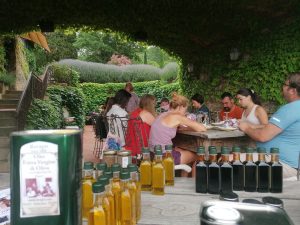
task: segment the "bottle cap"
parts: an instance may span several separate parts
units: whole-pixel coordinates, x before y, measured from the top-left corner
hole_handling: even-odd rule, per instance
[[[170,151],[173,150],[173,145],[165,145],[165,149],[166,151]]]
[[[224,201],[239,202],[239,198],[237,194],[233,192],[220,192],[220,194],[219,199]]]
[[[232,152],[240,152],[241,151],[240,147],[236,146],[233,146],[232,148]]]
[[[241,201],[244,203],[257,204],[264,204],[262,202],[255,199],[245,199]]]
[[[283,201],[280,199],[275,197],[267,196],[265,197],[263,197],[262,200],[264,204],[273,206],[281,208],[283,208]]]
[[[104,184],[104,186],[109,184],[109,179],[105,176],[100,176],[99,178],[98,176],[97,182],[100,182],[103,186]]]
[[[205,150],[204,146],[199,146],[197,149],[197,154],[205,154]]]
[[[221,154],[230,154],[230,151],[228,147],[224,146],[222,146],[221,149]]]
[[[150,151],[150,149],[146,147],[143,147],[142,149],[142,153],[149,153]]]
[[[155,155],[162,155],[162,151],[158,149],[155,151]]]
[[[162,146],[160,145],[155,145],[154,148],[155,153],[156,151],[157,150],[162,150]]]
[[[279,148],[274,148],[274,147],[270,149],[270,153],[274,154],[278,154],[279,152]]]
[[[104,191],[105,189],[105,188],[100,182],[96,182],[92,184],[92,189],[93,193],[100,193]]]
[[[126,180],[130,178],[130,175],[128,171],[122,171],[121,174],[120,178],[122,179],[120,180]]]
[[[84,166],[83,169],[86,170],[93,170],[94,169],[94,165],[93,162],[84,162]]]
[[[215,146],[209,146],[209,154],[217,154],[217,150]]]
[[[263,147],[258,147],[257,150],[258,153],[266,153],[266,149]]]
[[[128,167],[129,172],[134,172],[138,171],[137,165],[135,164],[128,164],[127,169]]]
[[[104,161],[104,163],[97,163],[96,165],[96,169],[99,170],[105,171],[107,167],[107,165]]]
[[[115,163],[111,166],[112,172],[118,172],[119,171],[120,173],[121,169],[121,165],[117,163]]]
[[[111,171],[105,171],[104,173],[105,177],[108,177],[106,178],[110,179],[114,176],[113,175]]]
[[[249,147],[246,148],[246,153],[253,153],[253,148]]]

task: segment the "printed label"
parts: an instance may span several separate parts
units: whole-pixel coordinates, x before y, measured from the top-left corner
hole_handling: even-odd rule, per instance
[[[122,168],[127,168],[129,161],[129,157],[122,157]]]
[[[58,166],[58,145],[52,143],[40,141],[24,144],[20,150],[20,218],[29,217],[60,215],[59,200]]]

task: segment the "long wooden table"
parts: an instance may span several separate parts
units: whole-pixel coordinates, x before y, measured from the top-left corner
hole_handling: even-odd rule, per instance
[[[239,130],[225,131],[210,129],[205,132],[199,132],[182,130],[178,130],[176,136],[173,140],[173,143],[178,147],[191,151],[196,151],[198,146],[203,146],[207,149],[211,144],[218,147],[223,146],[233,147],[231,146],[239,146],[243,149],[246,147],[256,147],[255,141],[254,141]]]
[[[165,196],[157,196],[153,195],[149,192],[142,192],[142,213],[141,220],[137,223],[141,225],[200,225],[200,219],[199,215],[201,203],[208,200],[214,199],[218,199],[219,195],[203,194],[195,193],[195,182],[193,178],[187,178],[182,177],[178,178],[175,178],[175,187],[165,187]],[[261,201],[261,198],[267,196],[271,196],[279,198],[284,202],[284,208],[295,225],[300,225],[300,181],[284,181],[283,192],[279,194],[250,192],[238,191],[234,193],[238,194],[240,202],[244,199],[247,198],[255,199]]]

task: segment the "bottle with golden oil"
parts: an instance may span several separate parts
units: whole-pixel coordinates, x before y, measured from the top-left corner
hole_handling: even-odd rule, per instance
[[[132,212],[133,212],[132,208],[132,204],[131,195],[128,187],[129,187],[130,174],[129,174],[128,170],[124,169],[121,173],[121,199],[120,203],[121,207],[121,225],[134,225],[132,219]]]
[[[93,198],[92,185],[95,181],[93,178],[93,169],[94,171],[93,163],[91,162],[84,162],[83,172],[82,189],[82,218],[85,222],[88,218],[88,214],[90,210],[93,206]]]
[[[104,175],[108,180],[109,184],[108,183],[106,193],[109,200],[110,205],[111,209],[111,224],[116,225],[116,221],[115,216],[116,218],[115,212],[115,208],[114,195],[112,191],[112,180],[113,176],[111,171],[106,171],[105,170]]]
[[[160,145],[155,145],[154,148],[154,156],[156,153],[156,151],[161,151],[162,153],[162,146]],[[155,157],[152,162],[152,167],[156,162],[155,161]]]
[[[103,197],[103,201],[102,203],[106,216],[106,225],[112,225],[112,209],[110,203],[108,194],[109,190],[109,181],[107,177],[103,176],[102,176],[98,178],[97,182],[100,182],[105,188],[105,193]]]
[[[138,222],[141,216],[141,184],[140,182],[138,169],[137,165],[133,164],[132,163],[129,167],[128,166],[131,177],[131,180],[135,183],[137,191],[136,198],[136,221]]]
[[[130,175],[130,178],[128,183],[128,187],[131,197],[131,210],[132,224],[135,225],[137,222],[136,211],[137,213],[137,188],[135,180],[136,180],[136,172],[137,168],[135,164],[128,164],[128,166],[127,168]]]
[[[165,169],[165,185],[170,186],[174,186],[174,178],[175,174],[174,169],[174,160],[172,154],[173,146],[171,145],[166,145],[165,148],[165,156],[163,160],[163,165]]]
[[[115,217],[116,223],[117,225],[121,225],[121,205],[120,207],[121,199],[121,186],[120,177],[121,165],[117,163],[116,163],[111,166],[112,171],[113,175],[112,184],[112,191],[114,195],[115,209]]]
[[[108,165],[104,162],[102,163],[97,163],[96,166],[96,173],[95,178],[97,181],[97,178],[102,176],[103,175],[105,170],[106,170],[107,166]]]
[[[155,153],[155,157],[154,161],[155,161],[154,165],[152,167],[152,194],[157,195],[164,195],[165,177],[165,171],[164,167],[162,163],[162,151],[157,149]]]
[[[104,191],[104,187],[100,182],[96,182],[92,185],[93,193],[93,206],[90,210],[88,214],[88,225],[106,225],[106,215],[102,204],[103,202]]]
[[[150,153],[149,148],[143,148],[142,151],[143,157],[142,161],[140,165],[140,178],[141,190],[146,191],[151,191],[152,182],[151,181],[152,177],[151,172],[152,174],[152,164],[150,158]]]

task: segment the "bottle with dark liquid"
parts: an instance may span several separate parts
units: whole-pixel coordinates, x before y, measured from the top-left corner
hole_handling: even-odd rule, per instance
[[[257,191],[260,192],[269,192],[269,182],[270,178],[269,177],[270,171],[270,167],[265,161],[266,148],[259,147],[257,150],[258,154],[258,161],[256,162],[258,170],[256,171],[258,171],[257,176],[258,174]]]
[[[280,193],[282,192],[283,180],[283,170],[282,166],[279,162],[279,149],[277,148],[271,148],[270,150],[271,156],[271,160],[270,164],[271,168],[270,181],[270,192],[275,193]]]
[[[235,146],[232,148],[233,156],[232,166],[233,168],[233,190],[238,191],[244,190],[244,165],[240,160],[240,147]]]
[[[207,193],[207,166],[205,163],[205,149],[202,145],[201,147],[198,147],[197,152],[198,160],[197,158],[196,171],[196,192],[199,193]]]
[[[219,194],[220,188],[220,168],[218,164],[217,163],[217,151],[215,147],[214,146],[210,146],[209,149],[209,160],[210,162],[208,166],[208,193],[213,194]]]
[[[245,183],[244,190],[249,192],[253,192],[256,191],[257,187],[257,166],[253,161],[253,148],[247,148],[246,151],[246,160],[244,166],[245,164]]]
[[[222,157],[220,168],[221,181],[220,190],[223,193],[231,193],[233,190],[233,169],[231,165],[229,163],[229,155],[230,151],[227,147],[223,146],[221,151]]]

